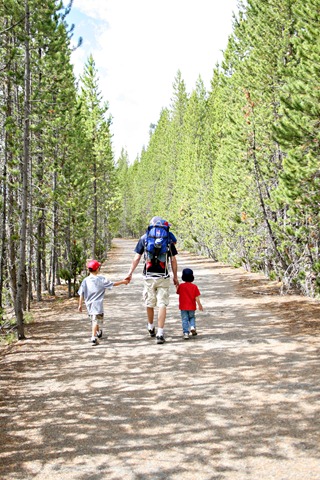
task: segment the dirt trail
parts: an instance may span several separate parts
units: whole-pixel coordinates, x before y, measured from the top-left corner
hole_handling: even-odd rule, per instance
[[[273,284],[256,275],[251,275],[199,257],[179,252],[179,277],[184,266],[193,267],[205,310],[198,314],[198,337],[183,341],[176,295],[173,288],[166,327],[167,344],[158,345],[147,335],[144,308],[141,302],[141,268],[136,269],[131,285],[117,287],[106,295],[107,335],[96,348],[89,344],[90,329],[85,315],[77,312],[75,300],[44,302],[35,310],[36,320],[27,330],[28,340],[8,348],[1,354],[0,377],[0,440],[1,444],[0,479],[79,480],[320,480],[320,470],[319,303],[296,296],[279,297]],[[128,270],[135,242],[117,239],[104,272],[113,280],[121,279]]]

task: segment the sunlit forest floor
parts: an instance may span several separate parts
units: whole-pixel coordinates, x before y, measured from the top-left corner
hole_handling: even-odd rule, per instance
[[[279,285],[257,274],[251,274],[184,252],[178,252],[179,279],[183,268],[192,267],[205,311],[197,313],[197,336],[186,341],[182,337],[178,298],[172,287],[165,332],[167,343],[158,346],[147,334],[145,312],[142,302],[141,264],[137,269],[130,285],[117,287],[106,293],[104,335],[97,347],[90,345],[90,326],[85,314],[77,312],[77,299],[66,299],[66,288],[61,286],[55,299],[49,299],[33,307],[35,321],[26,328],[27,340],[2,348],[0,369],[1,415],[0,436],[1,448],[0,479],[158,480],[236,480],[249,479],[318,480],[320,476],[320,394],[319,379],[320,302],[295,295],[279,296]],[[102,272],[112,280],[119,280],[126,275],[132,259],[135,241],[117,239]]]

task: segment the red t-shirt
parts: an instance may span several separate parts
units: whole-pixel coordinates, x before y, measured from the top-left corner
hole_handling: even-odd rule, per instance
[[[182,310],[196,310],[196,297],[200,296],[200,292],[198,288],[195,284],[189,282],[185,282],[178,285],[177,294],[179,294],[179,309]]]

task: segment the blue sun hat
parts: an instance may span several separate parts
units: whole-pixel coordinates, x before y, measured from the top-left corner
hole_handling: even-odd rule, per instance
[[[182,280],[186,282],[192,282],[194,281],[194,277],[192,269],[188,268],[184,268],[182,272]]]

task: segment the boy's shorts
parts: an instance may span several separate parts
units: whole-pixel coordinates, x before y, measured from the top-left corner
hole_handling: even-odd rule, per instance
[[[168,277],[166,278],[160,277],[158,278],[152,278],[144,279],[144,284],[143,297],[146,307],[154,308],[155,306],[162,307],[167,307],[169,304],[169,296],[170,278]]]
[[[89,319],[91,320],[92,324],[97,324],[101,325],[103,324],[104,314],[102,313],[100,314],[93,314],[89,315]]]

